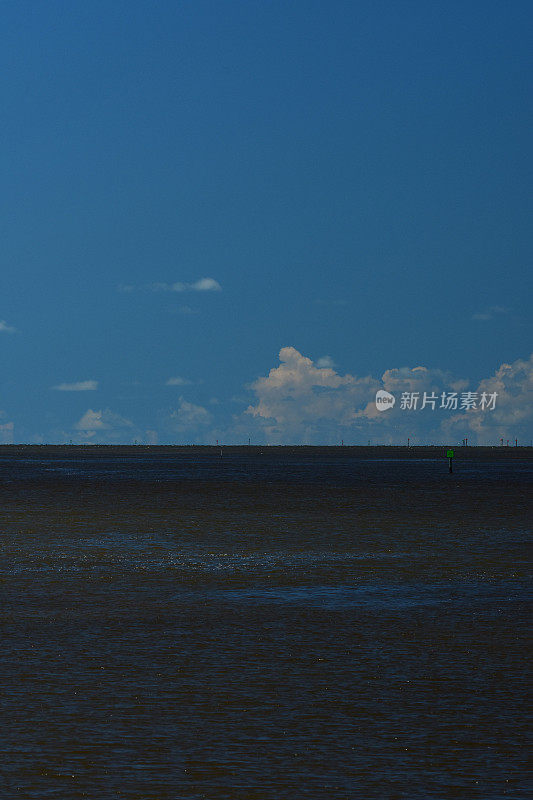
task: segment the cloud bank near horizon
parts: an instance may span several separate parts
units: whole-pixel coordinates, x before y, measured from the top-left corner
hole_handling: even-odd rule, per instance
[[[32,441],[91,443],[163,443],[214,444],[216,440],[228,444],[246,443],[248,439],[257,444],[355,444],[402,444],[409,438],[413,444],[459,444],[466,436],[471,444],[497,445],[502,438],[529,445],[533,423],[533,356],[500,365],[493,374],[476,383],[442,370],[421,365],[387,369],[379,378],[339,372],[330,356],[312,360],[291,345],[279,350],[279,363],[247,387],[248,397],[234,398],[206,406],[182,396],[164,408],[155,405],[142,421],[128,418],[108,408],[90,408],[69,427],[32,437]],[[453,394],[459,399],[469,391],[477,396],[497,394],[494,409],[468,408],[457,402],[455,407],[441,407],[441,396]],[[4,416],[0,421],[0,442],[15,442],[16,422]],[[57,385],[56,390],[70,392],[94,391],[99,385],[97,381],[82,381],[77,383]],[[396,399],[394,407],[384,412],[377,409],[375,399],[378,390],[392,393]],[[409,409],[401,406],[404,393],[418,395],[418,407]],[[193,383],[176,375],[166,385],[188,389]],[[436,400],[422,408],[424,394]]]
[[[533,420],[533,354],[529,359],[501,365],[493,375],[472,386],[469,381],[438,369],[422,366],[394,368],[385,371],[379,380],[370,376],[341,375],[331,367],[320,367],[293,347],[283,347],[279,354],[280,364],[251,385],[256,400],[245,410],[269,443],[329,444],[343,440],[361,443],[369,439],[374,443],[398,444],[410,437],[412,443],[436,443],[461,441],[465,437],[477,444],[497,444],[500,437],[524,440],[530,433]],[[460,399],[467,390],[479,397],[497,392],[495,410],[475,408],[461,409]],[[393,394],[397,400],[394,407],[386,412],[377,411],[375,400],[376,392],[381,389]],[[442,394],[456,394],[459,400],[457,408],[440,408]],[[401,399],[404,393],[419,395],[417,408],[402,408]],[[424,394],[437,399],[422,409]]]

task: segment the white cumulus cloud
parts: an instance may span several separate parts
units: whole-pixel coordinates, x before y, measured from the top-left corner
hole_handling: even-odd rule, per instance
[[[251,385],[256,400],[244,412],[255,426],[255,431],[271,444],[292,443],[327,444],[349,439],[353,443],[366,443],[367,438],[374,442],[401,444],[410,436],[412,442],[423,444],[448,442],[458,444],[466,434],[472,444],[497,444],[500,438],[528,442],[533,421],[533,358],[501,365],[492,376],[475,384],[441,369],[423,366],[390,368],[379,379],[339,373],[331,367],[320,367],[293,347],[283,347],[279,354],[280,364]],[[375,396],[379,388],[395,395],[396,404],[385,413],[376,409]],[[462,394],[468,390],[478,397],[478,406],[470,411],[461,410]],[[484,391],[486,395],[497,393],[496,408],[481,408],[479,402]],[[417,406],[408,410],[401,402],[403,393],[416,393]],[[451,393],[457,393],[457,408],[441,406],[443,394],[447,398]],[[245,416],[235,422],[234,430],[242,435]]]
[[[509,364],[505,363],[500,366],[491,377],[482,380],[474,390],[480,398],[483,392],[488,395],[497,393],[494,410],[483,412],[478,408],[454,415],[445,425],[445,429],[452,435],[460,432],[473,436],[477,444],[498,444],[500,438],[512,440],[518,439],[519,443],[526,444],[530,441],[533,424],[533,353],[529,359],[519,359]]]
[[[212,416],[210,412],[202,406],[191,403],[180,397],[178,408],[170,413],[170,427],[177,432],[187,432],[210,424],[212,420]]]
[[[2,332],[12,334],[16,332],[16,328],[10,325],[4,320],[0,320],[0,332]]]
[[[109,409],[99,410],[88,409],[74,427],[78,430],[86,432],[93,432],[107,430],[111,430],[117,428],[132,427],[133,423],[129,420],[117,414],[110,411]]]
[[[0,444],[12,444],[14,439],[14,421],[8,421],[6,422],[0,423]],[[0,411],[0,418],[5,418],[6,416],[5,412]]]
[[[330,367],[319,367],[293,347],[284,347],[279,352],[280,365],[270,370],[268,376],[260,378],[251,386],[258,401],[245,412],[261,422],[268,440],[274,443],[301,441],[306,444],[328,436],[333,426],[337,429],[350,427],[357,420],[357,411],[375,392],[380,384],[371,377],[358,378],[349,374],[342,376]]]

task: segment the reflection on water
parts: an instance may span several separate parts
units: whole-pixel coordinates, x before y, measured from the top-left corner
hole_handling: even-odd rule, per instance
[[[525,645],[529,603],[528,534],[531,462],[464,464],[452,478],[431,461],[372,462],[311,456],[299,459],[234,456],[221,464],[215,457],[86,458],[0,459],[0,591],[2,602],[2,646],[0,653],[3,716],[1,797],[71,800],[79,798],[274,800],[380,798],[480,798],[526,798],[523,704],[526,690]]]

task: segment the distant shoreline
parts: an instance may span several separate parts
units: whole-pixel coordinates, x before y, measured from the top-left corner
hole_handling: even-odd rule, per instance
[[[424,458],[429,459],[446,457],[446,448],[451,446],[454,450],[455,458],[463,460],[490,460],[533,459],[533,446],[466,446],[440,445],[411,446],[377,445],[373,446],[351,445],[318,446],[304,445],[122,445],[98,445],[5,444],[0,446],[0,457],[27,456],[52,457],[62,457],[67,456],[79,458],[95,456],[120,457],[166,456],[201,457],[220,456],[220,451],[226,456],[270,457],[275,456],[306,458],[310,457],[382,459],[386,458],[417,459]]]

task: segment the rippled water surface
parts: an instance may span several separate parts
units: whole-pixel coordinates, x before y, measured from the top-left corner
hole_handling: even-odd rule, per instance
[[[0,456],[0,560],[2,724],[0,797],[33,799],[246,800],[450,799],[528,798],[525,751],[528,611],[530,607],[528,555],[532,462],[526,459],[457,461],[453,476],[437,459],[364,459],[262,452],[219,456],[216,452],[122,457],[73,451],[67,456]]]

